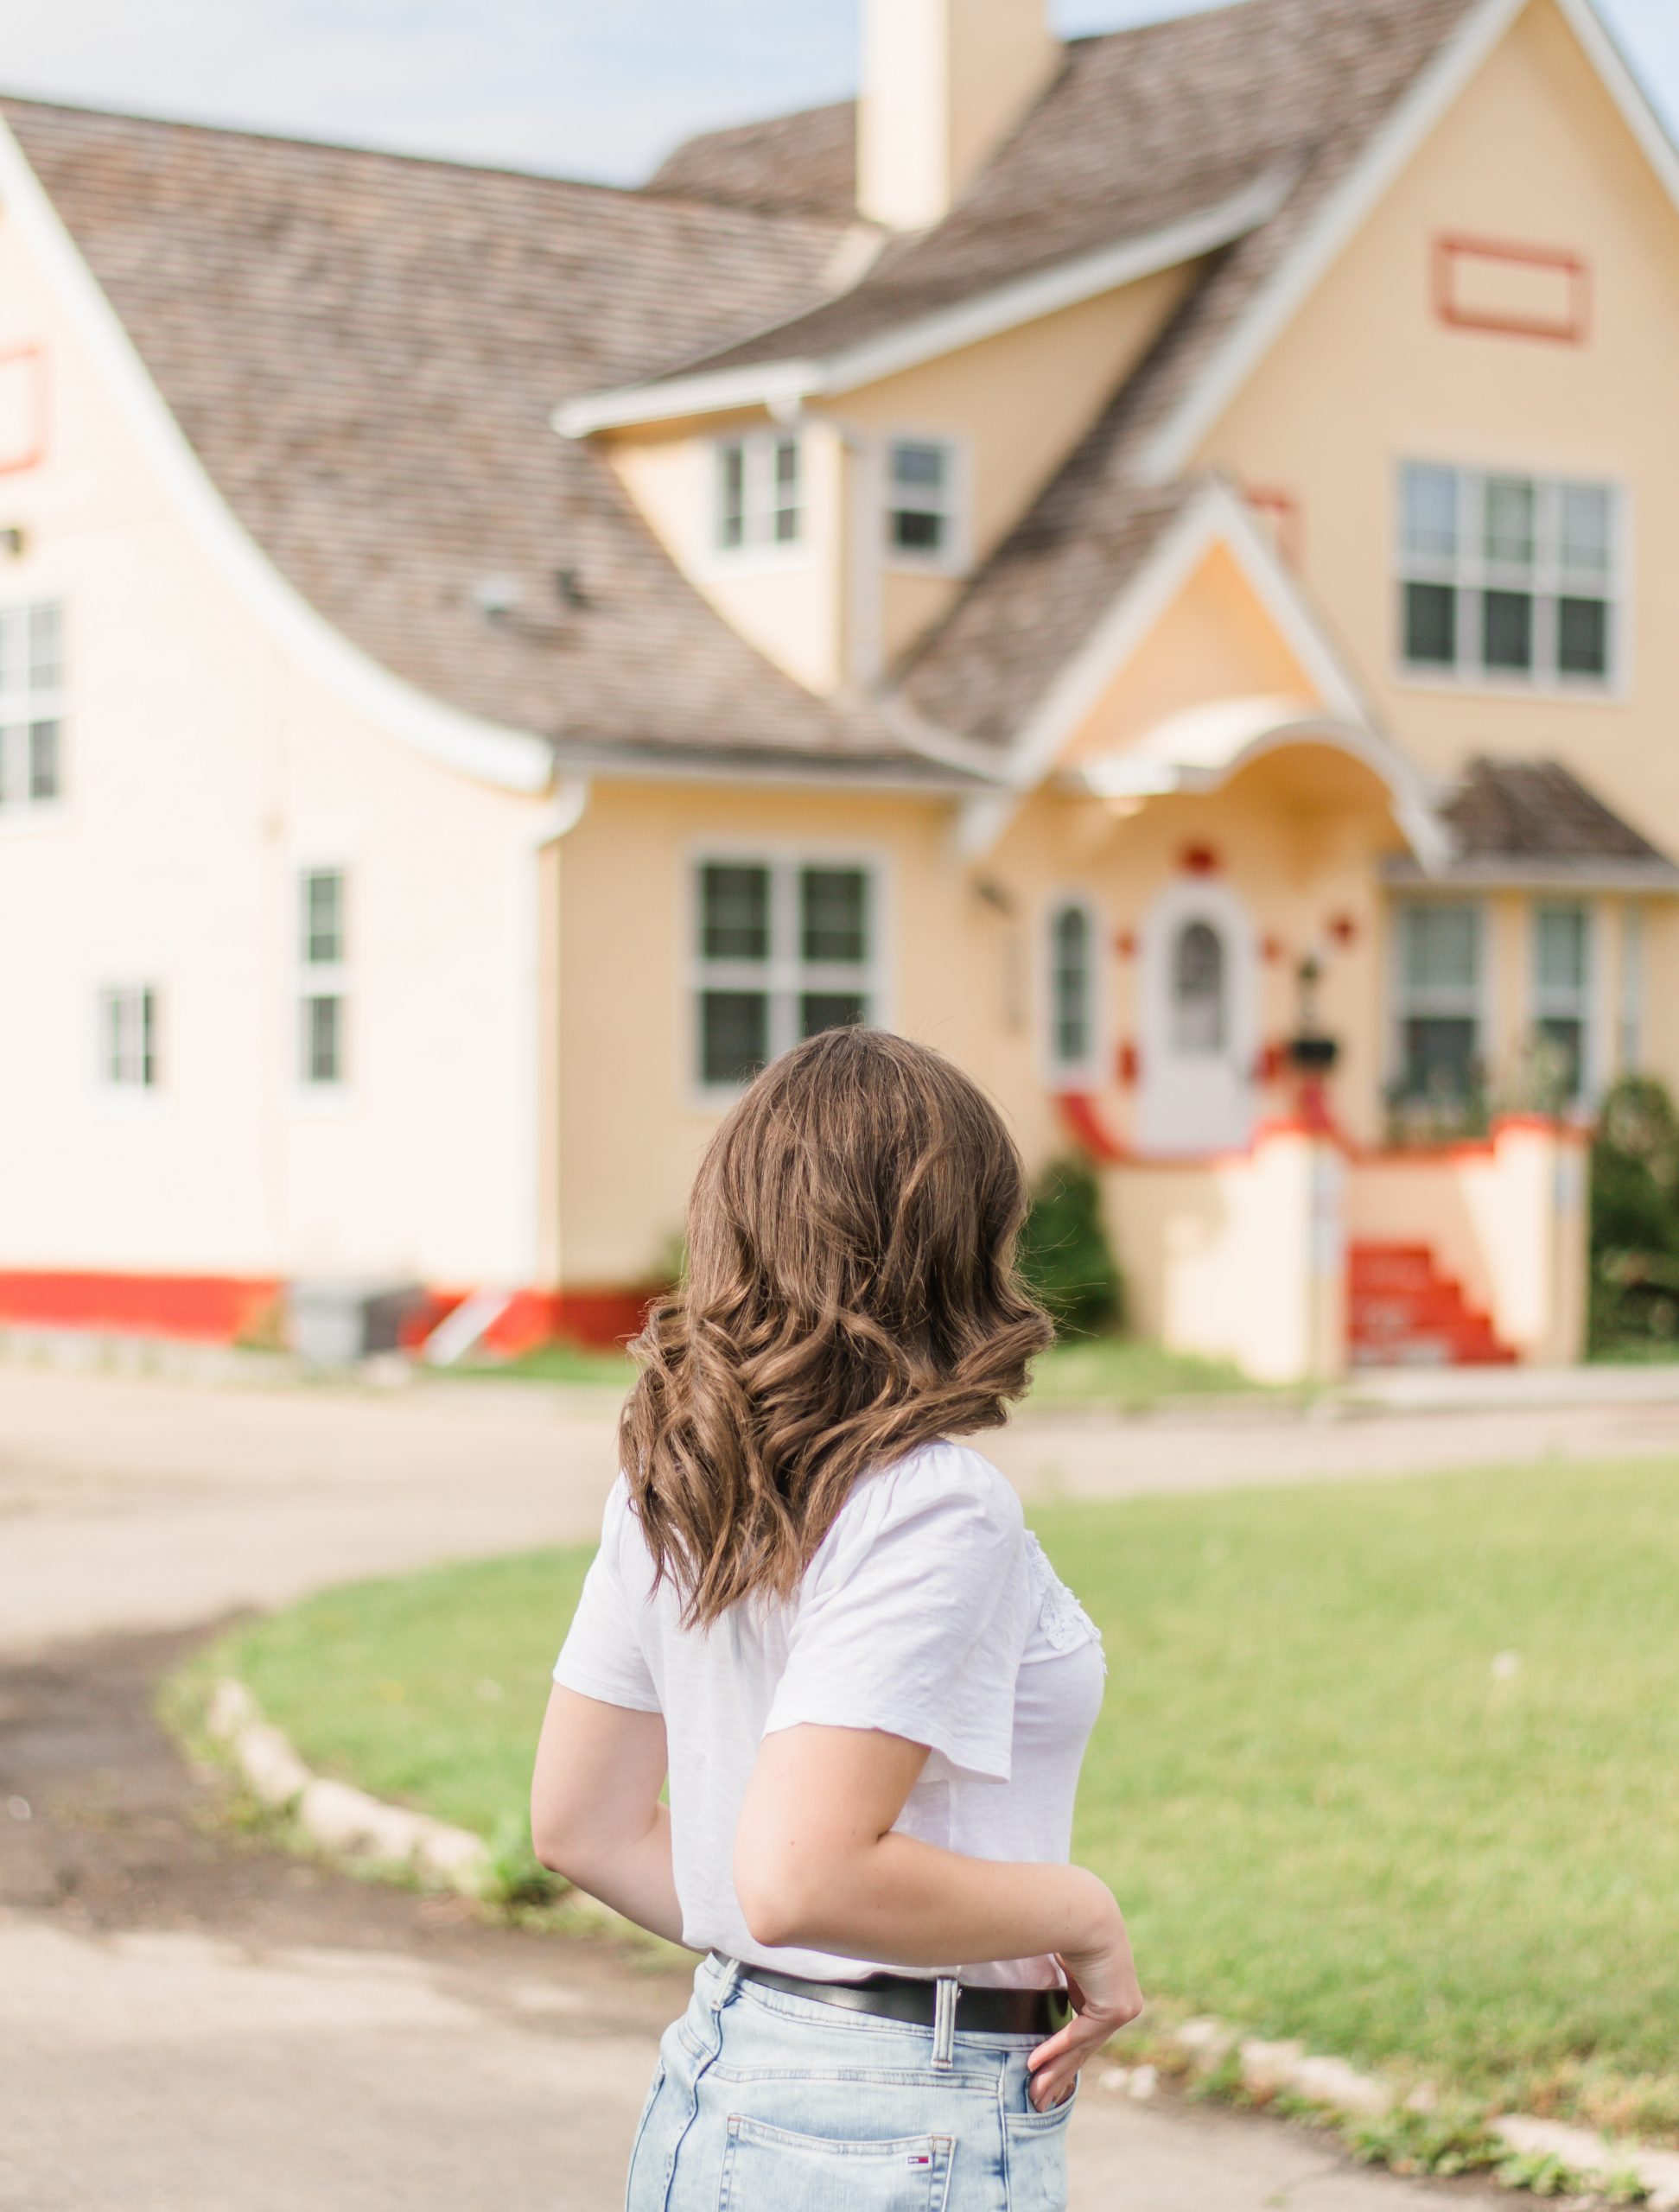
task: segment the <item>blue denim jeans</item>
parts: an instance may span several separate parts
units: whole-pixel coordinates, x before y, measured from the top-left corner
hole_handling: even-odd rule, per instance
[[[1028,2100],[1026,2056],[1042,2037],[1030,2034],[954,2033],[941,2050],[934,2031],[787,1994],[755,1983],[713,1953],[698,1966],[689,2009],[666,2031],[632,2152],[626,2212],[1066,2212],[1066,2133],[1074,2096],[1047,2114],[1036,2112]]]

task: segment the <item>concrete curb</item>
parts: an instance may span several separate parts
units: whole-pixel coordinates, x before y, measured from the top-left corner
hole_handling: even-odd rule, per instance
[[[1381,2117],[1402,2102],[1394,2087],[1336,2058],[1309,2053],[1302,2042],[1243,2038],[1220,2021],[1202,2018],[1186,2022],[1172,2037],[1199,2072],[1211,2072],[1234,2054],[1243,2087],[1260,2098],[1287,2092],[1344,2118]],[[1528,2115],[1500,2113],[1487,2121],[1489,2132],[1515,2156],[1554,2158],[1587,2183],[1601,2187],[1629,2175],[1645,2190],[1648,2212],[1679,2212],[1679,2152],[1618,2143],[1593,2131]],[[1154,2091],[1154,2069],[1111,2069],[1101,2077],[1103,2086],[1118,2093],[1145,2098]],[[1414,2110],[1427,2111],[1432,2100],[1428,2091],[1415,2091],[1405,2101]]]
[[[381,1801],[347,1784],[312,1774],[282,1732],[264,1719],[251,1691],[235,1679],[221,1678],[213,1688],[207,1714],[207,1732],[226,1747],[251,1793],[272,1810],[290,1813],[310,1840],[332,1857],[396,1867],[466,1895],[480,1895],[490,1861],[487,1848],[477,1835]],[[1173,2035],[1198,2072],[1211,2073],[1234,2052],[1244,2088],[1262,2098],[1287,2092],[1342,2117],[1380,2117],[1402,2102],[1392,2086],[1332,2056],[1310,2054],[1302,2042],[1243,2038],[1216,2018],[1185,2022]],[[1515,2155],[1554,2158],[1586,2182],[1604,2184],[1630,2174],[1646,2190],[1648,2212],[1679,2212],[1679,2152],[1618,2145],[1595,2132],[1527,2115],[1498,2115],[1488,2123],[1491,2133]],[[1108,2067],[1098,2078],[1103,2089],[1145,2101],[1157,2093],[1157,2070],[1147,2065]],[[1409,2100],[1414,2109],[1427,2110],[1423,2092]]]
[[[264,1719],[249,1689],[233,1679],[217,1681],[206,1714],[211,1737],[226,1745],[238,1771],[258,1800],[274,1812],[289,1813],[313,1842],[331,1856],[402,1869],[437,1885],[474,1896],[480,1894],[489,1866],[489,1853],[480,1837],[416,1812],[389,1804],[346,1783],[312,1774],[282,1732]]]

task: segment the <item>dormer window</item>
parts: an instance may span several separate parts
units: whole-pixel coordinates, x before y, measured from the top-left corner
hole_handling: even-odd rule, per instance
[[[723,439],[715,444],[715,545],[723,553],[798,545],[803,532],[800,448],[798,438],[770,432]]]
[[[963,517],[959,494],[960,458],[957,447],[948,440],[902,436],[890,440],[887,451],[887,556],[893,565],[952,569],[963,565]]]

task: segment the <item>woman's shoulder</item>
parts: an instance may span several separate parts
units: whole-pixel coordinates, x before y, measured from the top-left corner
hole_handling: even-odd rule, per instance
[[[861,1534],[908,1522],[983,1526],[1002,1535],[1014,1536],[1023,1529],[1024,1517],[1019,1497],[1006,1477],[983,1453],[967,1444],[939,1438],[919,1446],[864,1476],[851,1493],[842,1517],[849,1517]]]

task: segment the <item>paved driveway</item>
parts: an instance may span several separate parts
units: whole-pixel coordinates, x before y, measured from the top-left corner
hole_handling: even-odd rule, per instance
[[[207,1827],[201,1796],[150,1718],[152,1685],[209,1621],[347,1576],[590,1534],[612,1470],[611,1410],[502,1386],[438,1385],[395,1394],[201,1389],[0,1368],[0,2212],[603,2212],[619,2201],[622,2162],[659,2026],[679,2005],[680,1987],[595,1945],[559,1944],[481,1925],[461,1907],[359,1884]],[[998,1442],[998,1456],[1025,1491],[1112,1495],[1571,1452],[1679,1450],[1679,1412],[1590,1407],[1322,1422],[1212,1416],[1192,1422],[1022,1421]],[[1137,2212],[1394,2212],[1484,2199],[1359,2172],[1303,2131],[1213,2113],[1116,2101],[1091,2082],[1074,2127],[1075,2206]]]

